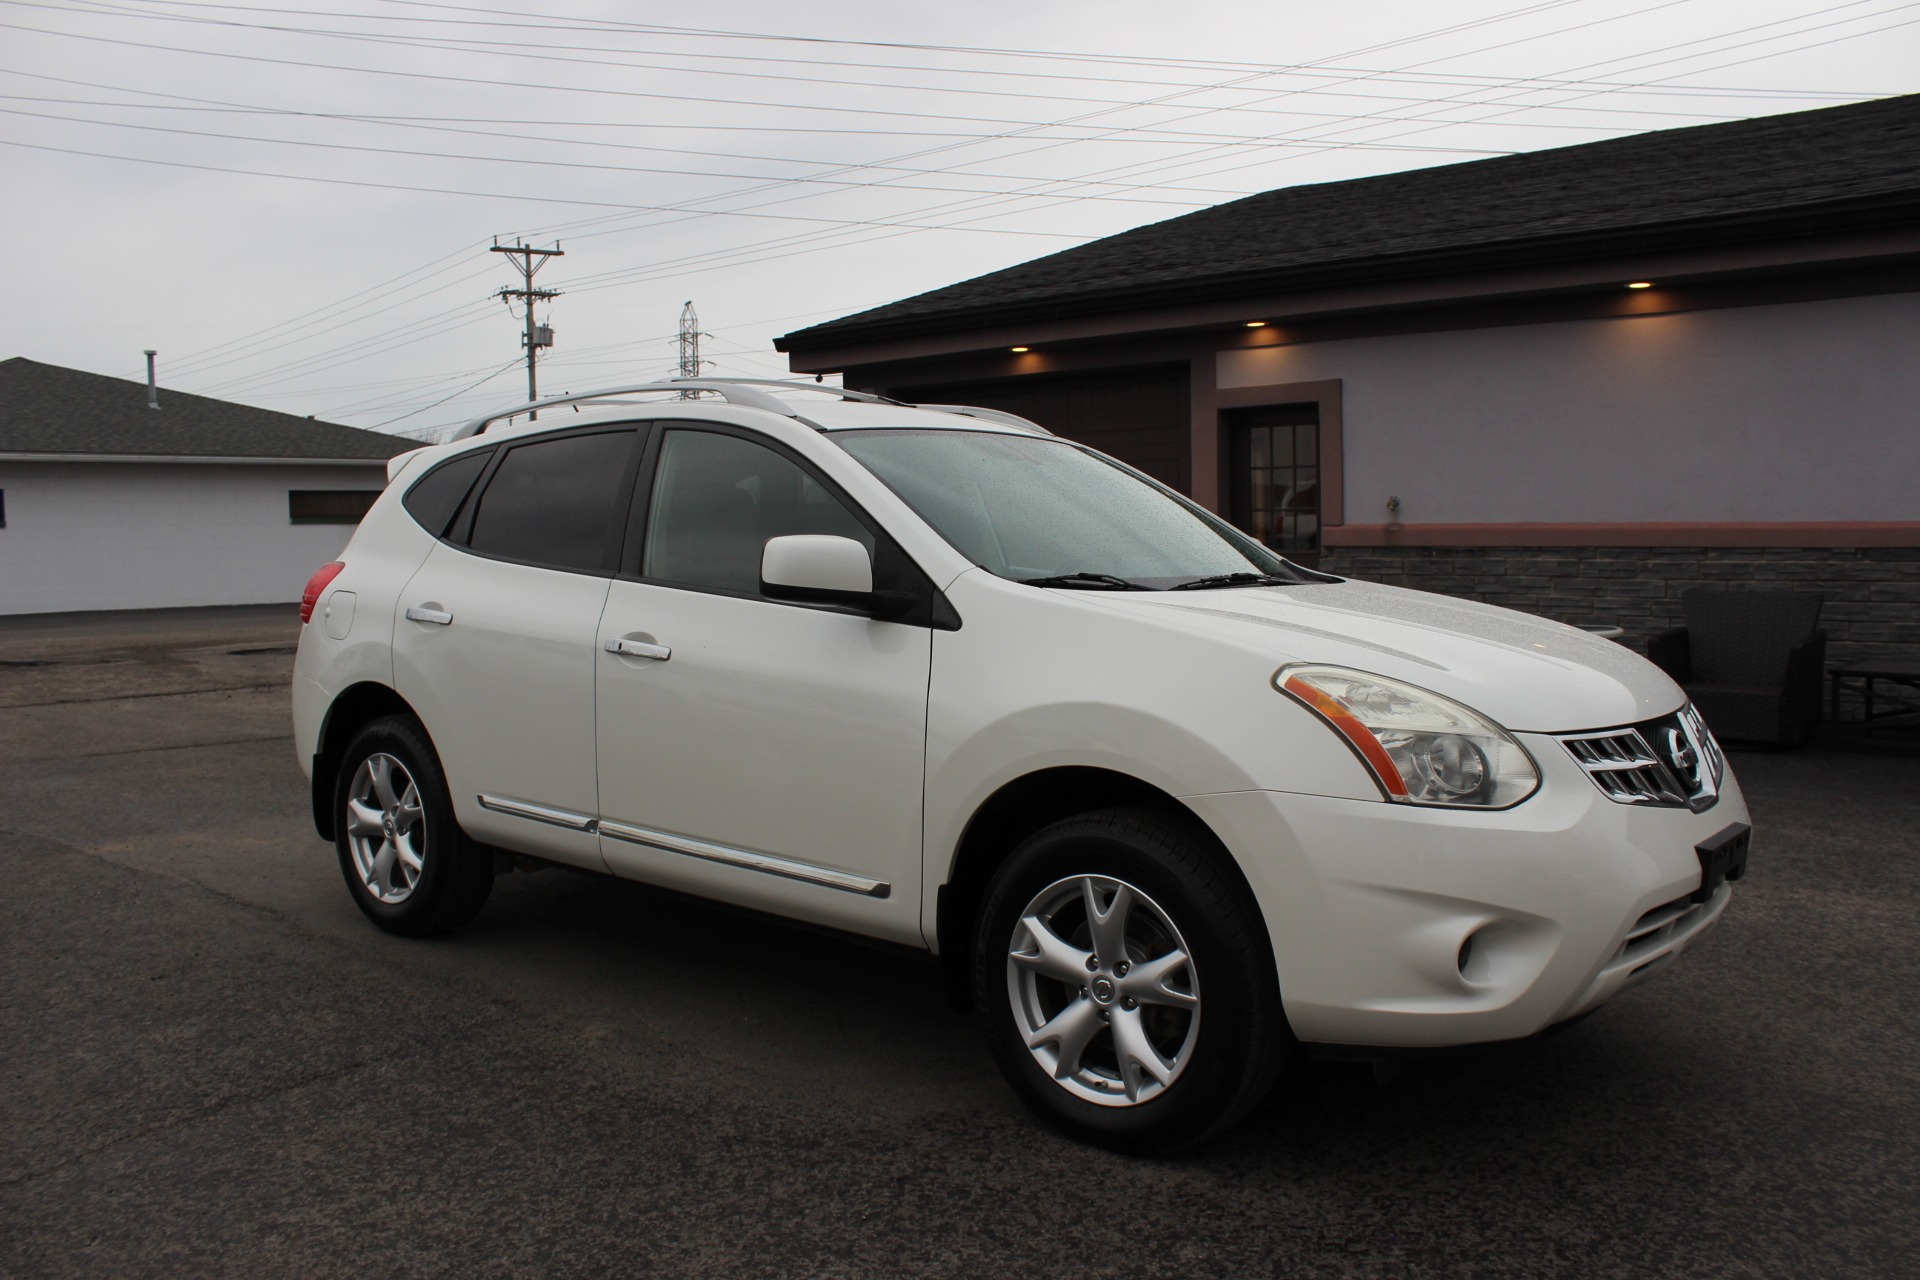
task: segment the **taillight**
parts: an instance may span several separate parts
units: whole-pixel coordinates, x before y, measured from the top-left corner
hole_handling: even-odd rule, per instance
[[[320,596],[331,582],[345,567],[344,562],[329,562],[315,572],[306,584],[301,599],[300,620],[303,625],[309,622]]]

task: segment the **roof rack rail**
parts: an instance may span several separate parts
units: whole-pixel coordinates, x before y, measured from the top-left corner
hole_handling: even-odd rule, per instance
[[[768,387],[832,395],[845,400],[908,407],[903,402],[884,396],[828,384],[794,380],[749,378],[677,379],[664,380],[676,386],[689,385],[696,383],[724,383],[731,386]],[[694,389],[709,389],[704,386]]]
[[[645,393],[696,391],[713,392],[729,403],[766,410],[791,418],[806,421],[789,403],[754,388],[768,387],[828,394],[842,399],[881,404],[900,404],[885,397],[824,384],[768,379],[730,379],[674,378],[560,396],[520,404],[468,422],[452,435],[449,440],[465,439],[483,433],[495,422],[544,409],[612,400],[617,397]]]
[[[714,393],[729,403],[765,410],[818,428],[789,403],[758,388],[770,388],[826,394],[844,400],[952,413],[1048,436],[1053,434],[1041,425],[1005,411],[975,406],[940,404],[912,405],[883,396],[820,383],[767,379],[671,378],[543,399],[515,405],[465,423],[448,440],[462,440],[484,433],[493,423],[545,409],[594,403],[619,403],[619,397],[649,393],[700,391]]]
[[[924,410],[952,413],[1021,429],[1038,435],[1051,436],[1055,434],[1037,423],[1006,411],[982,407],[953,404],[937,404],[928,403],[910,406]]]

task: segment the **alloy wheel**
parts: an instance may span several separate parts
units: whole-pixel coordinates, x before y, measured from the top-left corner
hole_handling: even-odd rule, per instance
[[[1200,989],[1190,951],[1169,915],[1143,891],[1114,877],[1081,874],[1056,881],[1033,897],[1015,925],[1007,960],[1007,990],[1018,1031],[1037,1064],[1067,1093],[1110,1108],[1149,1102],[1173,1085],[1190,1063],[1200,1024]]]
[[[394,905],[406,900],[418,886],[424,865],[427,830],[419,789],[405,765],[393,755],[375,752],[362,762],[350,783],[346,805],[347,841],[355,868],[366,891],[382,904]]]

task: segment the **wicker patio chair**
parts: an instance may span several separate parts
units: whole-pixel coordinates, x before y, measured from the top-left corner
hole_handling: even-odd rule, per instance
[[[1684,687],[1716,736],[1728,740],[1790,745],[1809,740],[1819,723],[1826,634],[1817,627],[1824,598],[1819,593],[1783,591],[1725,591],[1695,587],[1682,595],[1686,626],[1665,631],[1650,641],[1647,655]]]

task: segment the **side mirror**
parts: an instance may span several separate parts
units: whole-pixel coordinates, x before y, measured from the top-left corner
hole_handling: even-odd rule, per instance
[[[862,544],[850,538],[830,535],[787,535],[769,539],[764,546],[760,573],[762,593],[770,598],[797,602],[871,607],[873,600],[873,568],[871,556]]]

